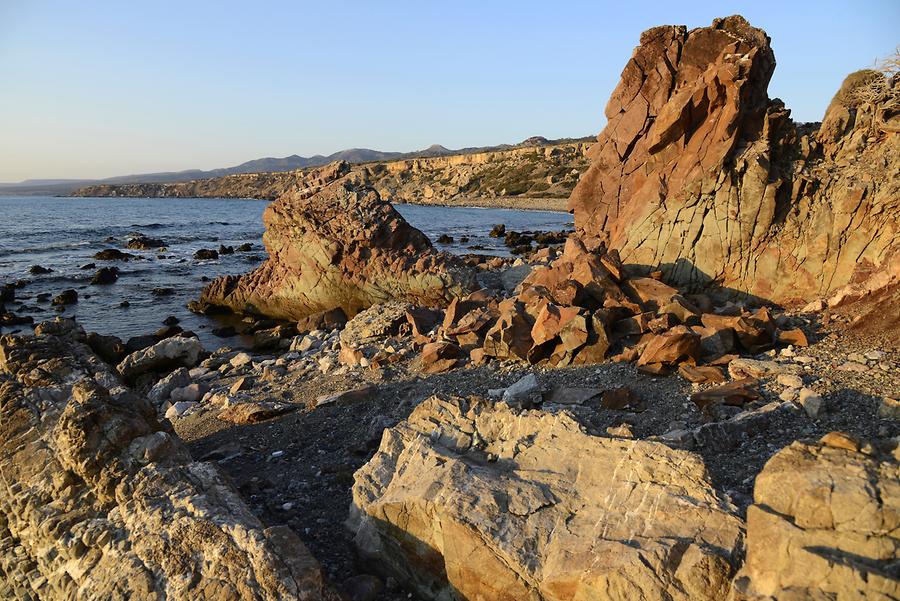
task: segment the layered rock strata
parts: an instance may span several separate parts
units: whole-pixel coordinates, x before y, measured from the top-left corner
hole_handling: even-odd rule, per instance
[[[742,549],[743,527],[733,508],[713,490],[700,457],[656,443],[599,438],[585,435],[572,417],[538,412],[515,413],[506,406],[433,398],[418,406],[406,421],[386,432],[373,459],[356,473],[349,524],[361,553],[429,599],[556,600],[597,599],[636,599],[709,600],[725,598]]]
[[[673,282],[697,285],[715,284],[777,302],[808,301],[885,269],[898,273],[900,241],[900,139],[897,128],[879,122],[885,118],[896,126],[898,119],[878,105],[856,101],[847,89],[859,84],[859,78],[849,78],[829,108],[820,128],[794,124],[780,99],[768,99],[767,86],[776,64],[767,34],[736,16],[715,20],[711,26],[688,31],[684,26],[662,26],[645,31],[605,109],[608,123],[589,153],[593,164],[581,178],[569,201],[579,232],[600,237],[619,251],[624,262],[662,269]]]
[[[316,563],[297,536],[285,526],[264,528],[224,476],[211,464],[194,462],[176,435],[157,422],[155,409],[145,400],[122,386],[115,373],[86,346],[84,334],[70,319],[38,325],[35,337],[0,336],[0,538],[0,597],[20,599],[276,599],[315,600],[329,598]]]
[[[248,275],[219,278],[209,285],[201,295],[199,308],[223,307],[236,312],[262,314],[277,318],[297,320],[319,312],[341,308],[349,317],[372,305],[392,300],[401,300],[426,305],[445,304],[474,287],[474,273],[457,258],[435,251],[426,236],[411,226],[370,186],[363,175],[351,171],[347,163],[337,163],[311,173],[296,189],[285,194],[267,208],[263,217],[266,227],[263,241],[270,256],[265,263]]]

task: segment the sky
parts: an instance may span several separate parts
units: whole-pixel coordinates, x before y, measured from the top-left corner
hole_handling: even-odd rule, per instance
[[[768,93],[783,99],[798,121],[818,121],[845,75],[893,52],[900,42],[900,0],[658,2],[470,1],[301,2],[275,1],[85,1],[0,0],[0,182],[53,178],[96,178],[148,172],[225,167],[264,156],[327,154],[353,146],[406,152],[439,143],[450,148],[518,142],[535,134],[551,138],[597,135],[605,123],[603,108],[643,30],[660,24],[709,25],[714,17],[738,13],[769,33],[778,63]]]

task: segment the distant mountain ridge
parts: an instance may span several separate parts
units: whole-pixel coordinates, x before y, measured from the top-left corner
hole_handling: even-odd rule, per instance
[[[28,180],[17,183],[0,183],[0,195],[66,195],[83,186],[95,184],[166,183],[175,183],[214,178],[237,174],[290,171],[323,165],[339,160],[355,163],[361,163],[418,158],[426,158],[510,149],[515,148],[594,140],[594,136],[549,140],[540,136],[533,136],[520,143],[480,147],[469,147],[455,150],[436,144],[424,149],[405,153],[358,148],[345,149],[326,156],[316,155],[309,157],[294,155],[280,158],[266,157],[248,161],[232,167],[207,170],[194,169],[174,172],[164,172],[119,176],[96,180],[76,180],[50,179]]]

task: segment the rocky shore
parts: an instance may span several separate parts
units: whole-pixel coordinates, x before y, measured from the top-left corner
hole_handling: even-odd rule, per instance
[[[535,144],[507,150],[369,163],[352,166],[353,171],[369,180],[381,197],[393,203],[563,211],[567,210],[567,199],[581,173],[590,166],[586,155],[590,142],[549,143],[542,141]],[[152,184],[91,185],[76,190],[71,196],[96,197],[252,198],[274,200],[295,188],[319,168],[285,172],[255,173],[169,184]]]
[[[130,342],[86,332],[63,317],[37,326],[34,336],[0,336],[0,595],[11,598],[339,599],[354,601],[442,600],[686,600],[900,599],[900,359],[896,179],[871,166],[898,164],[896,116],[841,92],[820,129],[795,125],[765,90],[775,62],[766,34],[736,15],[696,30],[666,26],[645,31],[606,110],[610,123],[590,152],[593,163],[571,196],[577,232],[543,237],[542,249],[524,248],[527,236],[497,228],[494,234],[523,247],[517,258],[452,257],[440,252],[390,206],[374,172],[338,163],[300,175],[265,211],[267,260],[251,273],[217,278],[191,306],[198,312],[229,315],[253,335],[253,349],[205,348],[191,333],[173,330]]]

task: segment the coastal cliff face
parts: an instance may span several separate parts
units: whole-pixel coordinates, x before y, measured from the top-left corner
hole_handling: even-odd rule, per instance
[[[362,172],[352,171],[347,163],[336,163],[311,172],[292,190],[267,207],[263,217],[267,229],[263,238],[269,257],[263,265],[246,275],[220,277],[203,290],[200,305],[227,308],[235,312],[261,314],[277,318],[297,320],[315,313],[340,308],[350,317],[368,306],[392,300],[400,300],[427,305],[442,305],[474,288],[474,273],[457,258],[437,252],[423,233],[409,225],[371,186]]]
[[[380,196],[392,202],[424,204],[490,204],[497,199],[510,198],[559,199],[560,203],[547,202],[547,208],[562,208],[560,202],[569,196],[580,175],[590,165],[586,155],[590,143],[573,142],[428,158],[420,158],[353,165],[351,169],[367,179]],[[72,196],[97,197],[211,197],[276,199],[298,185],[315,169],[287,172],[255,173],[169,184],[92,185],[77,190]]]
[[[898,218],[900,211],[900,140],[895,132],[880,130],[872,123],[878,107],[855,104],[836,96],[819,129],[793,124],[781,101],[768,99],[767,86],[776,64],[767,34],[737,16],[715,20],[712,26],[688,31],[685,27],[665,26],[645,31],[605,109],[608,123],[589,153],[592,163],[568,201],[582,235],[600,237],[619,252],[624,262],[662,269],[670,280],[680,284],[716,284],[778,302],[809,300],[863,279],[878,270],[900,273]]]

